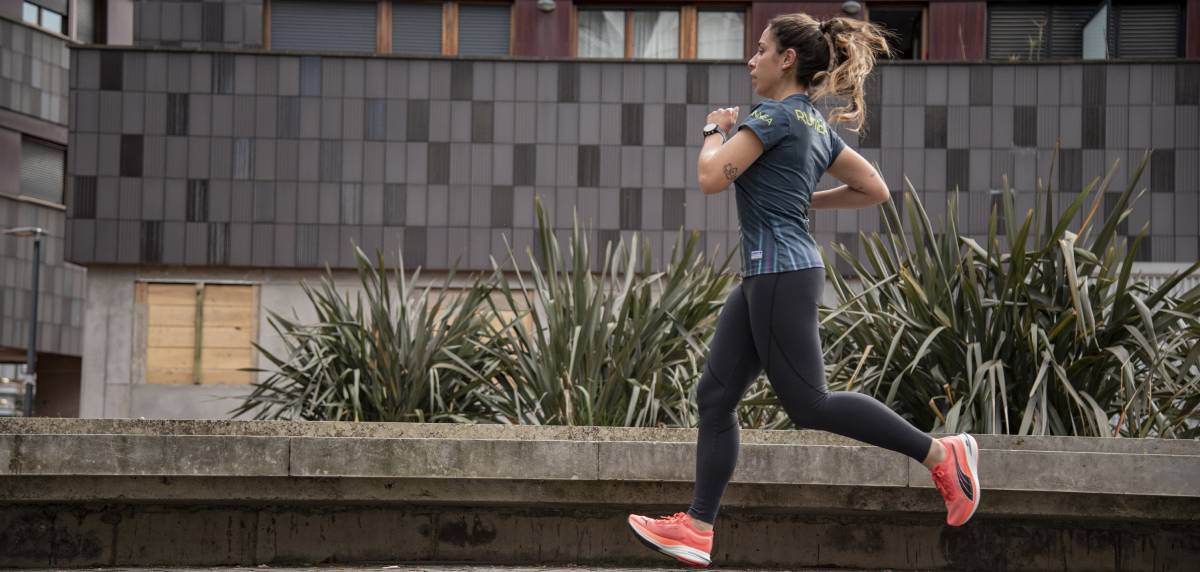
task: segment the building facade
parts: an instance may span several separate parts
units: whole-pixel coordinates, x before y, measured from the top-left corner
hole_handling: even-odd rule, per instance
[[[1155,150],[1140,185],[1148,190],[1121,231],[1129,236],[1150,225],[1137,259],[1161,270],[1192,262],[1200,255],[1200,114],[1200,2],[750,2],[746,3],[461,2],[270,0],[99,2],[91,39],[75,43],[14,20],[2,23],[52,38],[71,57],[56,68],[69,75],[69,105],[40,120],[62,131],[69,116],[63,200],[40,208],[58,233],[67,300],[82,301],[82,319],[60,328],[80,341],[59,351],[82,356],[78,414],[91,417],[222,417],[256,378],[240,369],[260,365],[252,340],[274,349],[267,311],[304,311],[300,280],[317,278],[327,263],[349,285],[354,246],[402,255],[408,268],[486,270],[508,241],[521,251],[534,240],[534,197],[541,197],[556,228],[566,229],[577,212],[596,245],[638,232],[652,243],[659,265],[681,230],[699,230],[709,251],[728,252],[737,245],[737,221],[731,193],[705,197],[695,187],[702,118],[714,107],[753,104],[744,61],[771,16],[795,11],[869,18],[892,28],[899,61],[882,63],[869,84],[867,129],[842,137],[879,166],[899,203],[907,179],[933,216],[943,215],[954,190],[967,234],[985,235],[988,214],[1007,178],[1021,211],[1030,206],[1039,177],[1056,191],[1060,203],[1119,161],[1106,209],[1147,149]],[[822,245],[838,242],[858,251],[858,233],[880,230],[877,212],[814,212],[814,231]],[[0,344],[22,348],[19,335]],[[10,160],[0,176],[21,169]],[[12,214],[6,225],[26,224]]]

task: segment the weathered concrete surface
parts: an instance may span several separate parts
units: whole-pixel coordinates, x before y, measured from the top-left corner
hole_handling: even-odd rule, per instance
[[[0,513],[0,540],[5,565],[15,567],[211,565],[224,566],[269,563],[273,566],[338,562],[427,561],[530,564],[650,565],[663,563],[632,538],[624,523],[624,510],[468,508],[425,506],[381,507],[343,506],[218,506],[181,508],[168,505],[74,505],[67,507],[10,507]],[[1081,523],[1071,521],[982,518],[961,529],[946,528],[937,517],[879,516],[858,514],[786,514],[728,511],[718,522],[713,557],[720,566],[759,566],[791,569],[830,566],[865,568],[964,570],[1190,570],[1200,549],[1200,528],[1158,523]]]
[[[198,422],[28,419],[0,421],[0,567],[63,567],[97,565],[225,565],[384,561],[445,561],[523,563],[654,564],[654,558],[624,530],[623,516],[631,511],[665,515],[683,509],[691,499],[693,430],[268,422]],[[1200,559],[1200,441],[982,437],[983,506],[967,528],[945,528],[944,510],[924,468],[898,455],[828,434],[798,431],[745,431],[740,465],[723,503],[715,557],[721,565],[962,570],[1185,570]]]

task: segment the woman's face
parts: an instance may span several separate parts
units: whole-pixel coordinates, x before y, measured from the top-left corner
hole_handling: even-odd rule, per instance
[[[782,53],[778,53],[778,47],[775,39],[769,27],[763,31],[759,40],[756,51],[748,63],[752,86],[756,94],[766,97],[770,97],[787,73],[791,72],[796,60],[796,55],[793,49],[786,50]]]

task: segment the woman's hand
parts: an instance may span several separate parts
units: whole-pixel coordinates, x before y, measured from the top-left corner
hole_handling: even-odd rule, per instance
[[[729,108],[720,108],[708,114],[706,121],[708,123],[716,123],[726,134],[736,124],[739,110],[737,106]]]

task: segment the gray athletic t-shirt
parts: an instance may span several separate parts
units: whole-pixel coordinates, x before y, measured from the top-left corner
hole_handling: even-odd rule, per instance
[[[765,100],[754,107],[737,128],[751,130],[763,144],[764,153],[735,180],[735,191],[741,230],[743,277],[824,266],[810,230],[808,212],[812,194],[822,176],[846,145],[828,124],[806,94],[795,94],[780,100]]]

